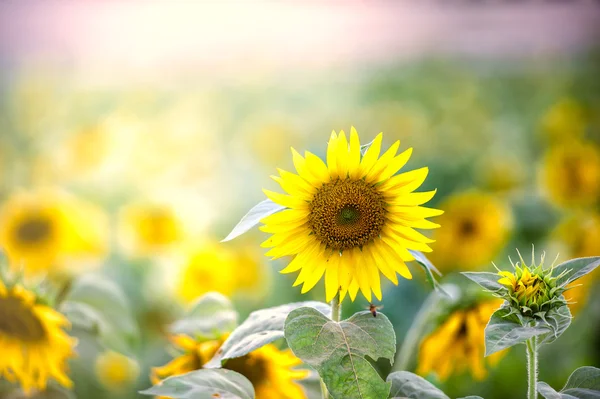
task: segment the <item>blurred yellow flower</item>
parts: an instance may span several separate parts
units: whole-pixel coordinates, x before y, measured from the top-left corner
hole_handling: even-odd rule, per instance
[[[262,261],[262,255],[256,251],[247,247],[231,248],[223,244],[211,242],[206,242],[189,250],[177,282],[176,290],[179,297],[187,303],[208,292],[215,291],[230,297],[235,294],[247,295],[260,297],[265,294],[265,289],[268,282],[268,271]]]
[[[173,244],[177,243],[183,236],[182,227],[179,219],[174,210],[166,205],[162,205],[146,203],[128,205],[124,208],[120,215],[120,230],[122,234],[122,241],[127,250],[133,254],[145,256],[155,254],[170,247]]]
[[[434,252],[430,255],[432,262],[441,269],[446,271],[455,270],[466,270],[485,267],[502,248],[509,236],[512,226],[512,218],[510,210],[506,204],[492,195],[475,191],[468,191],[450,196],[440,206],[446,213],[438,220],[445,228],[436,230],[432,237],[437,241],[432,246]]]
[[[564,98],[559,101],[550,107],[540,121],[540,128],[547,138],[552,143],[562,143],[583,138],[587,124],[584,110],[580,103],[571,98]]]
[[[100,257],[107,251],[107,220],[99,208],[63,193],[52,191],[34,191],[14,194],[4,203],[0,211],[0,247],[4,249],[13,267],[24,267],[28,275],[43,271],[51,272],[64,271],[74,263]]]
[[[98,380],[106,389],[118,391],[122,390],[132,385],[137,379],[139,375],[139,364],[133,359],[113,351],[106,351],[97,357],[95,365],[95,372]]]
[[[489,300],[480,303],[470,308],[457,310],[450,314],[446,320],[430,335],[423,340],[419,349],[417,373],[424,376],[432,372],[436,373],[441,380],[445,380],[451,375],[461,373],[468,370],[475,379],[482,380],[487,376],[486,364],[495,365],[506,351],[502,351],[489,356],[487,363],[484,357],[485,350],[484,343],[484,330],[493,312],[499,308],[503,300]]]
[[[552,148],[546,153],[541,170],[541,182],[549,199],[557,205],[566,207],[577,206],[588,206],[596,204],[600,198],[600,147],[590,142],[569,142]]]
[[[72,383],[68,376],[68,359],[74,356],[75,339],[70,337],[62,329],[69,326],[69,322],[64,316],[53,309],[38,302],[35,294],[17,285],[8,288],[0,279],[0,346],[2,354],[0,356],[0,376],[10,382],[20,384],[25,393],[30,393],[34,390],[45,390],[49,379],[53,379],[65,387],[71,387]]]
[[[564,250],[560,252],[570,258],[597,256],[600,252],[600,215],[596,213],[586,213],[588,212],[570,216],[559,224],[554,230],[551,235],[553,240]],[[576,281],[570,289],[564,293],[565,298],[570,302],[569,306],[573,314],[577,313],[584,307],[595,284],[598,284],[600,276],[600,269],[596,269],[595,271],[587,275]]]
[[[326,300],[330,301],[339,293],[341,302],[348,292],[352,301],[360,290],[367,300],[371,301],[372,293],[381,300],[380,272],[395,284],[399,283],[396,274],[408,279],[413,278],[405,262],[414,260],[408,249],[430,252],[430,240],[415,229],[432,229],[440,226],[425,219],[442,213],[442,211],[421,206],[434,197],[435,191],[415,192],[423,183],[428,173],[428,167],[397,174],[408,161],[412,153],[412,147],[397,155],[400,142],[396,141],[380,158],[382,134],[378,135],[363,156],[358,134],[352,127],[348,140],[343,130],[338,134],[332,132],[327,149],[327,164],[307,150],[304,157],[292,149],[296,174],[279,170],[280,176],[273,177],[287,194],[263,190],[268,198],[287,209],[262,219],[261,230],[273,235],[261,245],[272,249],[266,255],[275,258],[296,256],[281,273],[300,272],[293,286],[303,284],[301,292],[305,293],[312,289],[324,275]]]
[[[306,395],[301,387],[296,381],[307,377],[309,373],[307,370],[297,370],[292,368],[301,364],[300,359],[296,358],[290,350],[279,350],[274,344],[268,344],[244,356],[226,361],[224,368],[235,371],[245,376],[251,382],[254,387],[257,399],[305,399]],[[184,352],[183,354],[162,367],[153,368],[150,376],[152,383],[156,384],[168,377],[182,374],[199,369],[213,356],[221,345],[224,339],[211,341],[197,342],[188,336],[177,336],[172,338],[173,344]]]

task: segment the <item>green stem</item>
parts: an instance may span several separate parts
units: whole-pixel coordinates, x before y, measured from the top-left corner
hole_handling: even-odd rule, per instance
[[[341,304],[339,298],[339,293],[331,300],[332,321],[339,322],[341,318]],[[329,399],[330,397],[325,384],[322,378],[320,382],[321,387],[322,397],[324,399]]]
[[[527,353],[528,382],[528,399],[538,399],[537,388],[538,366],[538,348],[537,337],[532,337],[526,341]]]

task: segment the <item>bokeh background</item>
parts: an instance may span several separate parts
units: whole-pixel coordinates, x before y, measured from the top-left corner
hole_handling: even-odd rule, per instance
[[[130,344],[121,350],[139,364],[139,374],[122,387],[98,376],[96,362],[105,348],[82,335],[80,358],[74,361],[75,394],[80,398],[136,398],[136,391],[149,386],[149,369],[168,361],[166,326],[184,312],[186,305],[205,292],[218,291],[232,298],[243,320],[250,311],[277,304],[325,297],[322,285],[305,296],[291,286],[295,276],[277,274],[286,261],[269,262],[259,245],[265,235],[256,231],[229,243],[218,243],[250,207],[264,198],[261,188],[277,188],[269,176],[279,168],[292,169],[290,147],[323,155],[330,130],[357,128],[364,143],[383,130],[386,145],[400,138],[402,148],[415,147],[408,169],[430,166],[424,189],[439,189],[431,205],[445,210],[430,259],[446,274],[443,280],[463,284],[455,273],[462,270],[492,270],[491,261],[506,269],[519,248],[523,254],[547,252],[547,259],[600,255],[600,63],[598,48],[600,8],[597,2],[508,2],[501,4],[462,2],[411,5],[406,2],[160,2],[95,2],[0,2],[0,247],[27,260],[33,273],[42,272],[59,281],[72,274],[98,273],[118,283],[129,300],[135,320]],[[540,379],[559,389],[575,367],[600,364],[600,279],[597,272],[572,291],[574,325],[553,346],[542,348]],[[480,382],[463,372],[444,379],[428,376],[453,397],[477,394],[487,398],[505,398],[525,390],[525,352],[514,347]],[[384,287],[384,312],[395,324],[399,345],[430,290],[417,266],[414,280]],[[58,231],[70,238],[58,245],[31,246]],[[348,315],[369,305],[362,297],[344,309]]]

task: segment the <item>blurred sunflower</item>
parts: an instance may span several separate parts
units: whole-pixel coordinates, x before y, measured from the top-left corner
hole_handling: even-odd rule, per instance
[[[53,379],[65,387],[71,387],[72,383],[68,376],[68,359],[74,356],[74,347],[77,341],[70,337],[62,329],[69,326],[69,322],[64,316],[48,306],[39,303],[38,298],[31,292],[18,285],[7,287],[0,279],[0,347],[2,351],[0,358],[0,376],[12,383],[18,383],[26,393],[30,393],[34,390],[45,390],[49,379]]]
[[[562,250],[560,252],[570,258],[597,256],[600,252],[600,214],[587,212],[570,216],[559,224],[554,230],[551,235],[553,240]],[[564,293],[565,297],[570,303],[569,308],[575,314],[584,307],[594,286],[600,277],[600,269],[596,269],[595,271],[583,277],[573,284],[573,287]]]
[[[439,206],[446,211],[439,221],[445,228],[435,231],[433,238],[437,241],[432,246],[434,251],[431,255],[431,259],[440,269],[448,271],[457,269],[464,270],[482,267],[492,260],[495,255],[501,250],[509,235],[512,225],[512,218],[509,208],[501,201],[492,195],[475,191],[469,191],[450,196]]]
[[[13,266],[18,267],[24,266],[26,273],[33,274],[43,271],[52,272],[63,271],[74,263],[81,267],[82,262],[72,262],[99,258],[107,252],[107,222],[103,214],[97,207],[62,193],[47,191],[14,194],[4,203],[0,211],[0,245],[5,251]]]
[[[543,116],[540,122],[540,128],[548,140],[552,143],[562,143],[580,139],[584,136],[587,123],[584,110],[581,104],[572,98],[563,98],[551,106]]]
[[[268,344],[244,356],[226,361],[224,368],[235,371],[245,376],[251,382],[254,387],[257,399],[270,399],[274,398],[289,399],[304,399],[306,396],[301,386],[296,381],[307,377],[309,372],[305,370],[297,370],[292,368],[301,364],[300,359],[296,358],[290,350],[279,350],[274,344]],[[188,336],[180,335],[172,338],[173,344],[185,353],[163,366],[152,369],[150,379],[154,385],[168,377],[182,374],[199,369],[212,358],[223,342],[225,337],[219,340],[198,342]]]
[[[450,314],[446,320],[431,334],[421,342],[419,352],[417,373],[425,376],[432,372],[436,373],[441,380],[445,380],[451,375],[460,373],[469,370],[474,379],[481,380],[487,376],[486,363],[484,356],[484,330],[493,312],[499,308],[503,300],[488,300],[466,309],[459,309]],[[502,351],[488,357],[489,366],[496,364],[506,351]]]
[[[552,148],[545,154],[541,172],[541,183],[545,189],[549,200],[560,206],[571,207],[595,205],[600,198],[600,147],[590,142],[570,142]]]
[[[133,254],[143,256],[155,254],[167,248],[181,239],[183,235],[180,221],[173,209],[165,205],[139,203],[141,204],[132,204],[124,208],[120,215],[120,230],[122,234],[122,241],[127,250]]]
[[[99,355],[96,360],[95,367],[96,376],[99,382],[107,389],[117,391],[122,390],[132,385],[137,379],[139,375],[139,364],[133,359],[113,351],[108,351]]]
[[[294,286],[303,284],[302,293],[309,292],[325,274],[326,300],[332,300],[339,291],[341,301],[348,292],[354,301],[359,289],[369,302],[373,294],[381,300],[380,272],[395,284],[398,283],[396,272],[408,279],[413,278],[405,262],[415,259],[408,249],[430,252],[429,239],[414,229],[430,229],[440,227],[425,218],[440,215],[442,211],[420,206],[434,197],[435,191],[414,193],[428,175],[428,167],[396,175],[412,155],[412,147],[396,156],[400,144],[397,140],[380,158],[382,135],[378,135],[362,156],[358,133],[352,127],[349,142],[343,130],[339,135],[332,131],[327,150],[327,164],[307,150],[304,157],[292,149],[294,164],[298,175],[279,169],[280,176],[272,176],[289,195],[263,190],[269,199],[287,208],[262,220],[262,230],[273,235],[261,245],[273,248],[266,254],[274,259],[289,256],[296,256],[281,273],[300,272]]]

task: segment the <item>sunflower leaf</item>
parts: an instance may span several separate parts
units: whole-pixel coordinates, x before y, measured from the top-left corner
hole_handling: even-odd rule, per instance
[[[73,284],[69,293],[59,308],[75,326],[91,332],[98,336],[99,341],[108,348],[124,353],[130,352],[132,345],[138,340],[139,332],[129,301],[119,286],[113,282],[99,275],[85,275],[77,279]]]
[[[561,276],[557,282],[559,286],[565,286],[591,272],[600,265],[600,257],[587,257],[585,258],[578,258],[569,260],[554,267],[553,272],[553,276]]]
[[[519,318],[506,307],[502,307],[493,313],[485,329],[485,356],[488,356],[499,351],[524,342],[528,339],[535,336],[548,334],[551,329],[549,326],[538,323],[531,319],[523,325]]]
[[[423,253],[413,250],[408,250],[413,256],[418,264],[424,269],[427,281],[431,286],[435,290],[443,294],[448,297],[451,295],[445,291],[434,277],[433,272],[435,272],[439,276],[443,275],[440,272]]]
[[[493,292],[497,292],[506,288],[501,284],[497,282],[501,278],[497,273],[483,272],[462,272],[461,274],[479,285],[483,288],[489,291]]]
[[[399,371],[392,373],[386,379],[392,384],[391,389],[390,398],[396,398],[425,399],[450,399],[447,395],[428,381],[418,375],[405,371]]]
[[[199,337],[205,339],[215,339],[235,329],[237,325],[238,315],[229,299],[222,295],[216,292],[211,292],[202,296],[195,301],[185,316],[172,324],[169,329],[171,333],[180,334],[185,334],[191,337]]]
[[[222,363],[228,359],[244,356],[250,352],[278,339],[284,338],[284,325],[286,318],[290,312],[297,308],[308,307],[314,309],[321,314],[330,316],[331,312],[330,306],[325,303],[314,301],[293,303],[260,310],[251,313],[247,319],[238,327],[232,332],[215,355],[204,367],[209,368],[216,368],[221,367]]]
[[[595,367],[585,366],[577,369],[570,375],[565,385],[560,392],[556,391],[545,382],[538,382],[538,391],[545,399],[585,399],[600,398],[600,369]]]
[[[144,395],[167,397],[178,399],[212,399],[216,398],[225,399],[255,399],[255,394],[254,389],[250,381],[242,375],[234,371],[223,369],[201,369],[184,374],[170,377],[158,384],[146,390],[139,392]]]
[[[367,311],[357,313],[350,318],[340,322],[332,321],[315,309],[303,307],[292,311],[285,320],[285,336],[289,346],[296,356],[317,370],[324,381],[332,397],[340,399],[379,399],[388,397],[391,385],[382,380],[367,358],[373,359],[384,358],[393,362],[396,346],[396,341],[393,327],[385,315],[380,313],[375,318]]]
[[[227,242],[243,234],[255,226],[265,217],[285,209],[285,207],[276,203],[269,199],[265,199],[249,210],[247,214],[242,217],[242,218],[222,242]]]
[[[572,316],[568,306],[560,306],[560,307],[551,309],[544,315],[544,319],[539,321],[539,323],[549,326],[550,332],[540,337],[540,344],[548,344],[556,340],[571,324]]]

